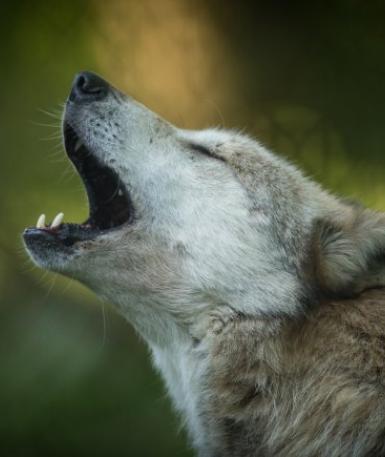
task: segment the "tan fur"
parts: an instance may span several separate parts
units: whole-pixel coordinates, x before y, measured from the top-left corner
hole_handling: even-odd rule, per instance
[[[290,321],[267,319],[235,315],[220,324],[213,318],[212,325],[216,330],[208,331],[204,340],[209,349],[211,366],[208,390],[208,415],[214,419],[227,441],[221,452],[221,457],[272,456],[281,457],[310,456],[385,456],[385,290],[371,290],[354,299],[324,303],[305,317]],[[256,447],[250,447],[250,441],[254,441],[258,435]]]
[[[313,263],[317,280],[321,288],[330,292],[339,294],[354,295],[370,287],[380,286],[384,284],[384,235],[385,219],[384,214],[375,212],[368,209],[341,205],[337,214],[332,214],[327,218],[318,221],[316,225],[315,236],[312,244],[314,255]]]

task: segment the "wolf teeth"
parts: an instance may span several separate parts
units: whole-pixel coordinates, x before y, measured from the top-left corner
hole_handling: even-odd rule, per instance
[[[74,151],[76,152],[81,148],[83,144],[81,140],[79,138],[76,142],[75,146],[74,147]]]
[[[38,219],[37,222],[36,227],[40,229],[45,228],[45,214],[41,214]]]
[[[64,213],[60,212],[62,213],[57,214],[53,221],[52,222],[50,227],[51,229],[59,227],[62,222],[64,217]]]

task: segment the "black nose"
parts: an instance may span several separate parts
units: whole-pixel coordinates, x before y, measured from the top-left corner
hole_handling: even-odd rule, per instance
[[[104,99],[107,95],[110,87],[107,82],[97,75],[91,72],[81,72],[76,75],[73,83],[71,91],[69,96],[69,100],[74,102],[81,103],[91,102]]]

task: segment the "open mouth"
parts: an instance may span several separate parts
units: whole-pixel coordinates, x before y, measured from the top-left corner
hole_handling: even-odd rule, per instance
[[[62,223],[63,214],[59,213],[50,225],[46,225],[45,216],[40,216],[36,227],[29,228],[25,231],[25,235],[46,236],[61,242],[66,246],[70,246],[77,242],[94,238],[98,235],[117,228],[124,224],[132,222],[133,216],[133,206],[126,188],[115,171],[100,162],[84,144],[71,126],[65,122],[64,127],[64,140],[66,152],[82,179],[86,189],[89,205],[89,218],[81,224],[69,223]]]

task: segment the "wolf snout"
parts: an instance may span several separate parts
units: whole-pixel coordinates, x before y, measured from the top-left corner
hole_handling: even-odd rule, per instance
[[[110,87],[109,83],[94,73],[85,71],[79,73],[75,76],[69,98],[70,101],[78,103],[87,103],[104,99],[108,94]]]

